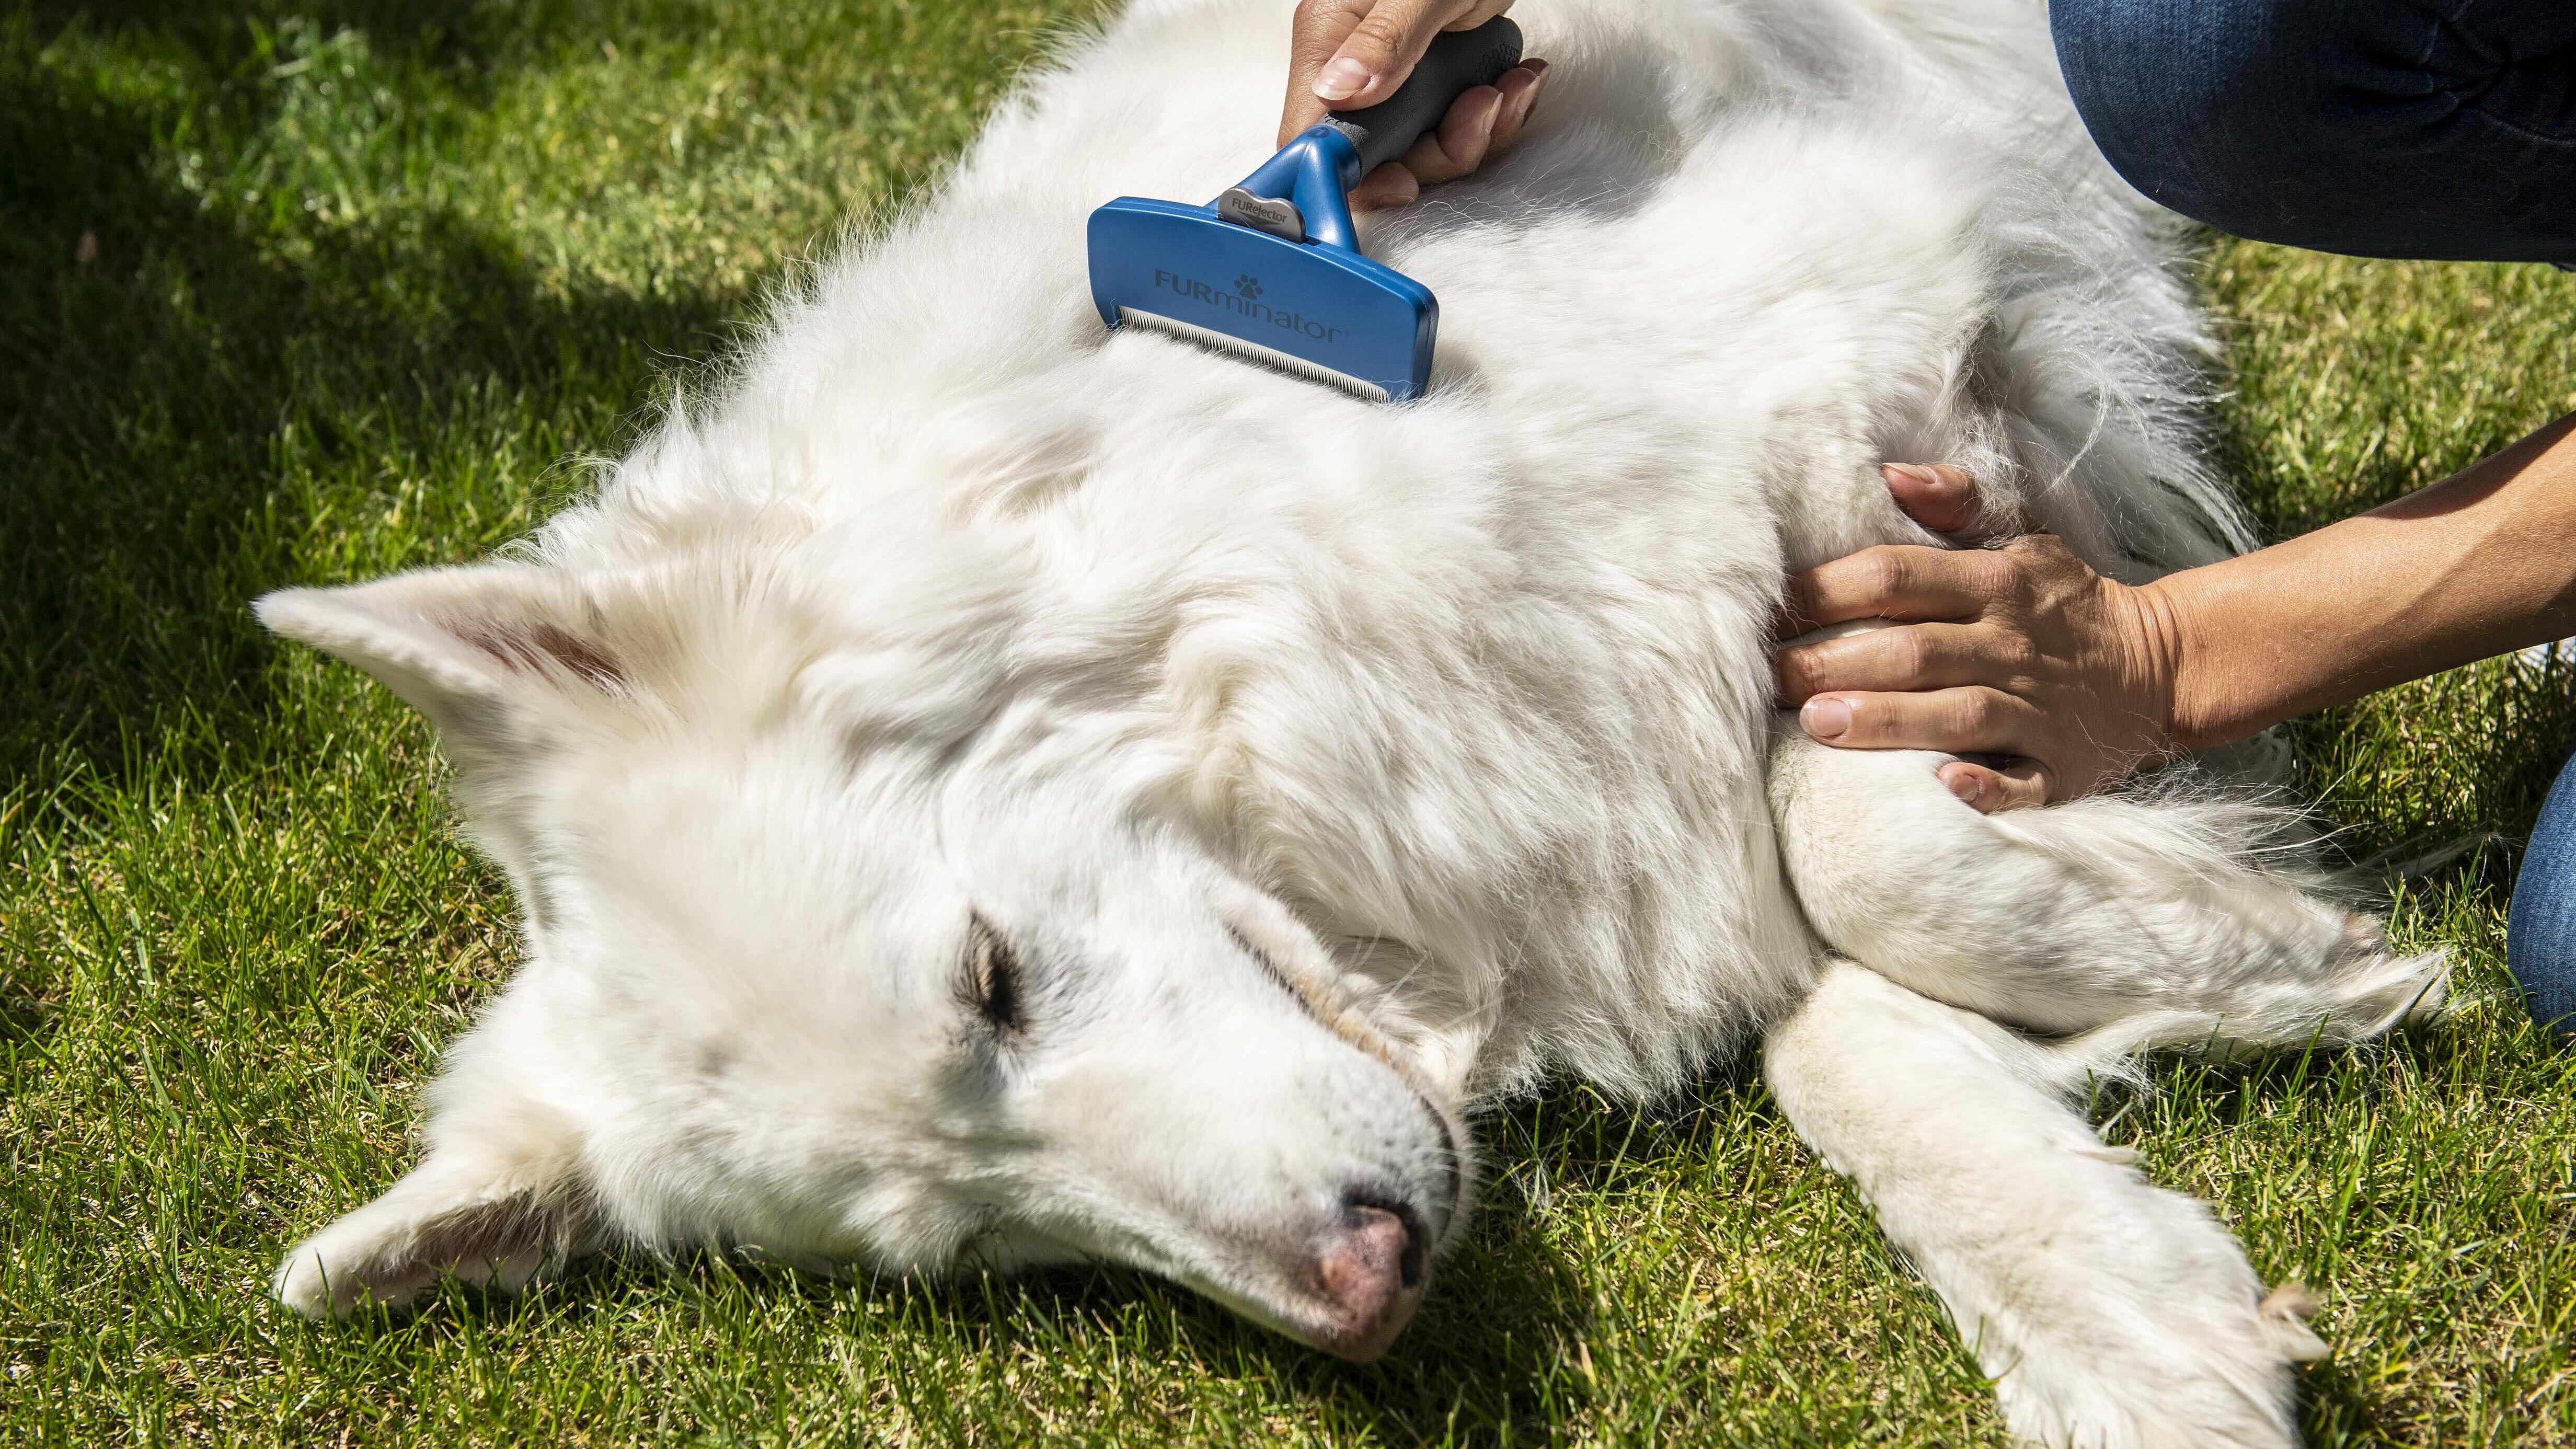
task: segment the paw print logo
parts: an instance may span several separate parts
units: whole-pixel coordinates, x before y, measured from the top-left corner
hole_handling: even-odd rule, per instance
[[[1262,287],[1259,279],[1247,273],[1239,275],[1233,282],[1237,292],[1246,299],[1257,299],[1262,293]]]

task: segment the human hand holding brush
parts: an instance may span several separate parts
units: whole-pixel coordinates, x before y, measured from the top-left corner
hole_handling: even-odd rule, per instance
[[[1401,85],[1439,32],[1472,30],[1508,10],[1512,0],[1301,0],[1296,11],[1290,75],[1278,142],[1282,145],[1330,112],[1355,110],[1385,101]],[[1526,58],[1491,85],[1473,87],[1459,95],[1438,127],[1424,134],[1403,157],[1372,170],[1350,196],[1355,208],[1409,205],[1422,187],[1472,173],[1488,155],[1510,144],[1527,117],[1547,76],[1546,61]]]

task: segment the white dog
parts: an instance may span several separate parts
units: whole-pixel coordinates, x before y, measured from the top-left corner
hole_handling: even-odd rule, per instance
[[[2202,1205],[2151,1187],[2065,1103],[2141,1047],[2347,1039],[2383,1030],[2438,997],[2439,960],[2392,956],[2377,929],[2246,863],[2246,812],[2114,798],[1985,818],[1945,792],[1932,755],[1825,751],[1775,722],[1765,642],[1785,573],[1878,541],[1929,541],[1890,505],[1879,459],[1952,459],[2105,568],[2135,576],[2241,547],[2245,527],[2197,462],[2197,331],[2166,222],[2103,169],[2061,94],[2038,0],[1531,1],[1519,14],[1556,80],[1513,153],[1372,229],[1367,245],[1441,298],[1440,372],[1416,405],[1373,405],[1151,334],[1104,332],[1085,292],[1084,214],[1110,196],[1208,197],[1258,161],[1273,124],[1288,16],[1278,0],[1145,3],[1007,107],[936,199],[787,300],[719,403],[675,417],[512,560],[262,600],[266,623],[367,669],[438,723],[474,837],[508,873],[525,911],[527,966],[456,1049],[433,1092],[422,1165],[285,1258],[276,1291],[307,1313],[404,1300],[441,1273],[512,1285],[601,1244],[752,1246],[798,1263],[920,1270],[1108,1258],[1162,1272],[1288,1334],[1355,1358],[1385,1349],[1470,1205],[1469,1103],[1567,1072],[1642,1097],[1760,1034],[1779,1101],[1946,1301],[2024,1437],[2057,1445],[2279,1445],[2295,1440],[2289,1364],[2318,1345]]]

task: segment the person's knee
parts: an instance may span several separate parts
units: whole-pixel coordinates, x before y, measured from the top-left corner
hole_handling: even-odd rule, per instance
[[[2278,55],[2270,33],[2283,5],[2266,0],[2052,0],[2049,14],[2062,72],[2080,115],[2107,160],[2134,186],[2159,204],[2225,230],[2242,232],[2284,181],[2278,142],[2281,128],[2300,124],[2299,107],[2314,83],[2296,74],[2296,60]]]
[[[2235,235],[2334,249],[2357,220],[2367,224],[2367,193],[2400,127],[2412,123],[2404,107],[2355,91],[2350,56],[2372,44],[2390,6],[2352,5],[2348,0],[2051,0],[2051,22],[2062,71],[2079,113],[2108,161],[2134,186],[2161,205]]]

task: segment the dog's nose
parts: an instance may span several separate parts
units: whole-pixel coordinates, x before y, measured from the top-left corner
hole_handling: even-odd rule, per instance
[[[1427,1248],[1412,1211],[1356,1199],[1345,1206],[1340,1223],[1321,1238],[1317,1269],[1323,1293],[1333,1313],[1333,1324],[1317,1342],[1328,1351],[1355,1362],[1367,1362],[1381,1356],[1410,1319],[1422,1296]]]

